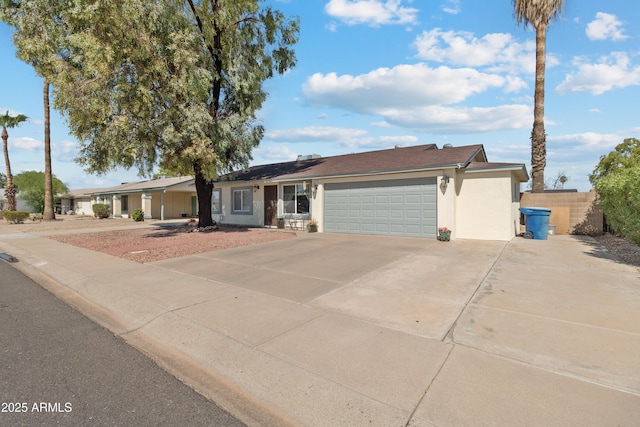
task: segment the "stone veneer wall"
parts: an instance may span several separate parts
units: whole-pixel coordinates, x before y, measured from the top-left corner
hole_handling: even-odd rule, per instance
[[[566,192],[544,193],[522,193],[520,203],[520,207],[541,207],[551,209],[550,225],[556,225],[556,234],[602,235],[604,231],[604,217],[601,209],[596,202],[596,192],[593,190],[589,192]]]

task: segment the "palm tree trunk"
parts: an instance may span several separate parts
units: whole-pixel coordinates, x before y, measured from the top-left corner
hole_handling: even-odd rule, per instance
[[[43,220],[47,221],[51,221],[55,220],[54,201],[52,183],[51,151],[50,136],[50,115],[49,92],[49,84],[45,78],[43,89],[44,117],[44,140],[45,162],[45,169],[44,173],[45,177],[44,187],[44,205]]]
[[[545,67],[546,43],[546,31],[547,25],[542,22],[536,29],[536,70],[534,100],[534,120],[531,138],[532,147],[531,156],[532,178],[532,193],[540,193],[544,192],[544,171],[546,164],[546,135],[544,125]]]
[[[16,192],[13,183],[8,150],[8,134],[6,129],[3,125],[2,137],[4,154],[6,169],[6,175],[5,196],[7,200],[7,211],[16,211],[15,196]]]

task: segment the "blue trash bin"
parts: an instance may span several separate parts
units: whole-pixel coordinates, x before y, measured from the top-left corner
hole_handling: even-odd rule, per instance
[[[525,216],[525,228],[527,233],[533,233],[533,239],[542,240],[547,240],[548,236],[549,220],[551,210],[546,208],[531,207],[519,208],[519,209]]]

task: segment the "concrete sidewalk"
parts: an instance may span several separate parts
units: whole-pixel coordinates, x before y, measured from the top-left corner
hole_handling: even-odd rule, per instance
[[[545,241],[516,239],[508,243],[458,240],[446,243],[423,239],[302,233],[294,239],[162,261],[144,265],[59,243],[32,232],[0,234],[0,250],[20,259],[15,266],[91,317],[148,354],[174,374],[248,424],[261,425],[357,426],[546,425],[640,425],[640,274],[633,268],[598,256],[591,240],[556,235]]]

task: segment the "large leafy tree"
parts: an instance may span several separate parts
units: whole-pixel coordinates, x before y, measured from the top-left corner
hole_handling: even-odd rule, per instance
[[[156,165],[179,174],[194,174],[199,204],[199,222],[201,226],[211,225],[211,194],[214,180],[218,174],[248,164],[252,150],[262,138],[264,129],[255,116],[267,97],[262,84],[276,73],[283,73],[295,65],[293,46],[297,41],[299,28],[297,19],[291,20],[269,7],[260,7],[261,0],[171,0],[114,2],[110,0],[55,2],[44,0],[6,1],[12,5],[11,18],[13,22],[46,20],[49,37],[46,49],[32,46],[32,36],[16,46],[29,46],[33,56],[28,62],[46,64],[42,74],[54,87],[54,107],[66,114],[71,133],[81,141],[78,161],[91,173],[104,173],[116,166],[136,167],[142,175],[150,175]]]
[[[593,172],[589,177],[591,183],[595,186],[601,179],[625,169],[630,169],[634,167],[640,167],[640,140],[635,138],[626,138],[622,143],[617,145],[614,150],[606,155],[601,156],[598,164],[595,168]]]
[[[534,118],[531,141],[532,192],[539,193],[544,192],[544,171],[546,164],[546,134],[544,126],[544,113],[546,49],[546,35],[548,26],[551,20],[559,15],[564,4],[564,0],[512,0],[514,7],[514,14],[519,24],[524,23],[531,25],[536,30],[536,60],[534,102]]]
[[[15,175],[14,180],[19,189],[18,198],[25,201],[28,206],[36,212],[40,213],[44,212],[46,202],[45,197],[45,188],[46,174],[38,171],[28,171]],[[69,191],[67,186],[61,181],[53,175],[51,179],[53,190],[56,194],[63,194]]]
[[[2,132],[1,137],[3,141],[3,147],[6,170],[5,195],[7,202],[7,210],[12,211],[16,210],[16,187],[14,184],[11,170],[8,147],[8,134],[7,129],[13,128],[28,120],[27,116],[20,114],[21,115],[11,116],[8,111],[4,115],[0,115],[0,126],[2,126]]]
[[[640,244],[640,184],[640,140],[635,138],[627,138],[611,152],[601,157],[599,162],[590,176],[590,180],[598,194],[598,201],[612,229],[632,242]]]

